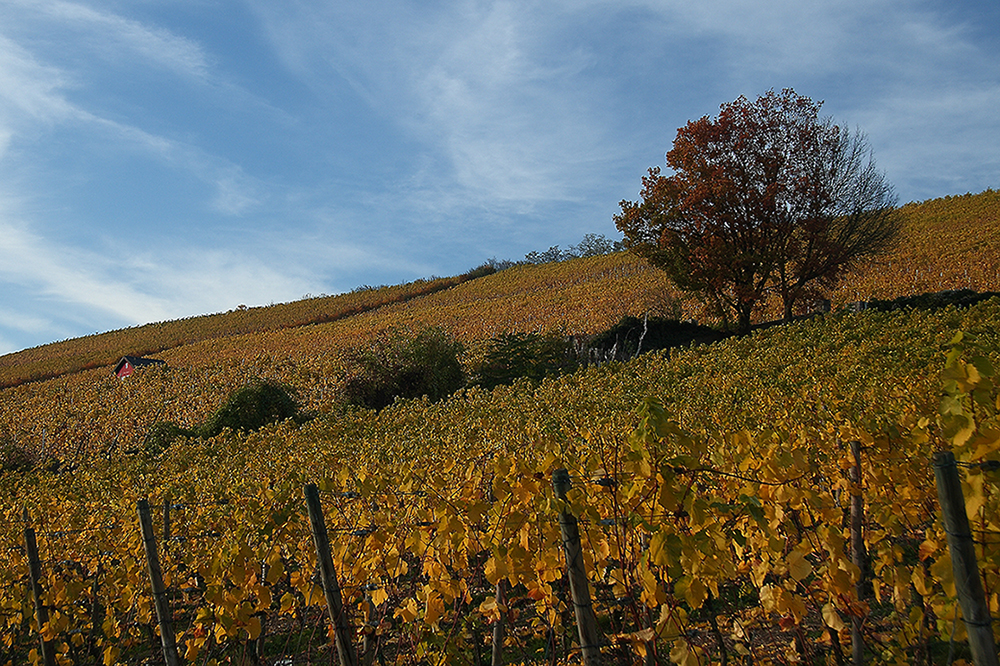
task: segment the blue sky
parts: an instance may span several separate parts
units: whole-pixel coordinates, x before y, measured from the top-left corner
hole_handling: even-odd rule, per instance
[[[530,251],[575,244],[588,232],[618,238],[612,219],[622,198],[636,199],[645,169],[662,163],[679,127],[737,98],[788,87],[824,103],[823,114],[866,132],[878,163],[904,202],[1000,187],[1000,9],[995,0],[976,2],[885,0],[565,0],[491,2],[252,0],[2,0],[0,18],[0,353],[124,326],[267,303],[464,271],[490,258],[519,259]]]

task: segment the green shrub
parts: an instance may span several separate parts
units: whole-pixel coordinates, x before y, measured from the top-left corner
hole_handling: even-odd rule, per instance
[[[63,463],[56,458],[46,454],[37,447],[27,442],[19,441],[8,435],[0,436],[0,472],[24,473],[34,470],[46,469],[51,472],[57,472]]]
[[[177,439],[181,437],[196,437],[198,433],[194,430],[182,428],[176,423],[169,421],[161,421],[154,424],[148,431],[144,441],[143,448],[146,453],[153,455],[158,455],[164,451]]]
[[[219,434],[226,428],[236,431],[247,432],[257,430],[266,425],[292,418],[300,422],[306,419],[300,414],[299,405],[291,390],[280,384],[269,380],[259,380],[236,391],[230,395],[225,404],[202,425],[196,430],[199,436],[207,438]]]
[[[513,383],[517,378],[525,377],[535,382],[539,382],[546,377],[552,377],[575,371],[579,365],[576,359],[572,342],[560,334],[552,332],[546,334],[513,332],[493,338],[490,342],[484,359],[475,372],[475,382],[486,388],[492,388],[499,385]]]
[[[346,379],[342,391],[344,402],[374,409],[380,409],[391,404],[397,398],[417,398],[425,396],[432,401],[437,401],[453,393],[464,385],[465,377],[459,358],[463,350],[463,346],[439,328],[426,328],[410,340],[390,333],[372,348],[354,353],[355,370]]]
[[[460,276],[463,281],[466,281],[491,275],[497,272],[497,269],[495,265],[489,262],[485,262],[477,267],[471,269]]]

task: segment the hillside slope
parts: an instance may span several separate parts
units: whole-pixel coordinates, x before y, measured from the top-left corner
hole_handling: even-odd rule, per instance
[[[580,260],[537,266],[518,266],[501,279],[475,280],[474,286],[451,293],[451,289],[469,280],[469,275],[357,291],[345,294],[147,325],[65,341],[0,356],[0,388],[113,364],[122,356],[152,354],[208,340],[268,332],[340,320],[388,306],[404,304],[384,313],[382,326],[399,327],[430,319],[467,341],[482,340],[503,332],[560,328],[569,333],[594,332],[607,328],[622,316],[669,310],[671,301],[681,303],[686,317],[703,317],[696,302],[674,290],[662,275],[625,253],[594,261]],[[1000,192],[990,191],[905,205],[901,210],[905,220],[903,242],[897,251],[861,267],[830,295],[835,307],[854,301],[892,298],[931,291],[962,288],[989,291],[1000,288]],[[776,318],[777,304],[772,303],[756,316],[758,321]],[[438,294],[424,304],[421,297]]]
[[[283,304],[251,308],[243,306],[229,312],[156,323],[57,342],[6,355],[0,357],[0,387],[55,377],[92,368],[113,365],[124,355],[144,355],[216,338],[277,330],[334,321],[389,304],[404,301],[451,287],[462,282],[463,276],[453,278],[422,280],[397,286],[358,290],[347,294],[314,298]]]
[[[931,453],[953,444],[964,463],[1000,453],[992,405],[1000,395],[995,377],[979,376],[977,426],[957,445],[947,420],[937,425],[945,352],[959,330],[970,336],[951,377],[967,377],[989,367],[976,352],[1000,366],[1000,299],[962,310],[843,313],[759,331],[749,337],[602,366],[534,386],[526,382],[490,391],[466,390],[439,404],[404,400],[380,412],[333,409],[301,428],[288,421],[254,433],[176,442],[160,455],[132,454],[108,447],[154,406],[183,421],[206,407],[236,372],[262,369],[288,382],[307,378],[285,345],[319,343],[322,326],[245,337],[272,350],[245,361],[140,373],[122,382],[91,372],[5,391],[24,421],[46,422],[49,436],[87,437],[91,452],[71,470],[0,474],[0,543],[12,556],[0,569],[0,609],[24,609],[0,633],[15,661],[38,643],[30,631],[24,556],[18,550],[21,508],[28,504],[46,549],[56,637],[97,635],[108,663],[136,663],[150,652],[144,628],[154,619],[135,521],[137,500],[170,506],[173,532],[163,560],[177,598],[176,631],[191,662],[240,663],[268,619],[264,657],[325,660],[323,629],[312,643],[301,640],[325,621],[314,581],[315,555],[302,502],[302,485],[315,481],[322,491],[336,566],[351,615],[380,627],[379,654],[398,664],[481,661],[496,622],[496,592],[504,579],[510,593],[505,648],[514,663],[544,663],[575,658],[573,616],[566,591],[552,472],[562,466],[572,471],[571,509],[583,524],[585,561],[609,655],[621,663],[641,664],[642,649],[719,664],[722,653],[711,626],[721,626],[729,651],[754,653],[756,663],[780,663],[831,654],[834,630],[846,645],[851,614],[864,618],[865,640],[896,661],[947,650],[956,611],[943,528],[936,516]],[[853,490],[843,472],[850,440],[863,442],[867,548],[872,556],[876,598],[861,602],[855,596],[844,521],[845,499]],[[969,465],[966,483],[977,528],[993,534],[1000,498],[993,479]],[[988,540],[981,560],[993,604],[1000,598],[1000,561],[995,540]],[[225,341],[216,339],[176,351],[195,358]],[[96,626],[87,610],[100,605],[109,619]],[[328,336],[360,319],[326,324]]]
[[[832,296],[835,304],[876,299],[889,300],[902,296],[952,289],[968,288],[978,291],[996,291],[1000,280],[1000,191],[987,190],[983,193],[949,197],[908,204],[900,209],[905,221],[903,243],[894,253],[871,262],[837,289]]]

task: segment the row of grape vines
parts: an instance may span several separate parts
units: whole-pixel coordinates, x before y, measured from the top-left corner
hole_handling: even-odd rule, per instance
[[[264,307],[240,306],[228,312],[144,325],[55,343],[0,357],[0,386],[13,386],[26,382],[55,377],[82,370],[112,365],[124,354],[144,355],[216,338],[274,331],[339,320],[361,313],[447,289],[463,282],[463,276],[416,281],[399,285],[359,290],[335,296],[310,297],[297,301]]]
[[[78,460],[112,449],[121,452],[139,447],[149,426],[158,421],[173,421],[189,427],[205,419],[231,393],[255,378],[274,379],[297,389],[304,408],[325,413],[336,407],[337,391],[349,369],[344,358],[350,349],[365,346],[389,329],[414,330],[427,325],[442,327],[467,346],[470,363],[482,350],[484,342],[499,331],[560,329],[568,334],[607,329],[625,315],[642,313],[639,295],[657,289],[663,276],[635,262],[623,263],[620,256],[605,256],[544,266],[521,266],[419,299],[406,301],[326,324],[207,339],[158,354],[169,366],[169,371],[151,374],[155,378],[144,382],[119,382],[106,367],[3,390],[5,401],[20,408],[0,411],[0,437],[33,444],[39,455]],[[500,322],[495,313],[508,313],[508,318]]]
[[[483,663],[501,617],[508,628],[503,645],[506,663],[566,663],[580,659],[566,583],[551,471],[566,467],[574,480],[568,507],[581,520],[584,553],[606,656],[621,663],[707,664],[746,655],[756,663],[825,662],[848,650],[851,620],[858,619],[871,663],[934,663],[965,639],[935,494],[931,459],[935,450],[953,449],[963,466],[963,484],[991,613],[1000,612],[1000,530],[994,466],[1000,447],[996,364],[1000,359],[1000,303],[994,300],[963,311],[872,313],[818,319],[719,344],[594,368],[555,381],[462,392],[442,404],[403,401],[379,413],[335,409],[302,427],[286,422],[256,433],[177,442],[159,456],[93,453],[79,468],[0,475],[4,514],[0,529],[0,664],[39,659],[39,640],[51,640],[61,664],[137,663],[157,653],[156,624],[135,511],[140,498],[169,511],[170,528],[157,530],[181,655],[189,663],[276,663],[295,658],[333,660],[301,488],[312,481],[320,487],[337,570],[362,654],[381,663]],[[198,374],[152,372],[92,387],[67,385],[47,398],[78,414],[66,431],[87,425],[95,442],[136,421],[153,409],[183,419],[212,406],[200,404],[202,384],[183,389]],[[46,626],[35,626],[23,536],[25,506],[41,550]],[[863,571],[850,561],[846,511],[857,492],[864,498],[870,567]],[[275,354],[252,362],[287,381],[302,369]],[[850,482],[850,441],[862,445],[862,482]],[[51,412],[42,392],[37,403],[21,402],[25,422]],[[204,387],[233,374],[203,366]],[[858,598],[856,582],[869,578],[872,596]]]

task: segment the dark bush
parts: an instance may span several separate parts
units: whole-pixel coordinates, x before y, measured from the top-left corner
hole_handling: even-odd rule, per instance
[[[62,461],[48,454],[29,442],[19,441],[8,435],[0,436],[0,472],[8,472],[21,473],[44,469],[53,472],[58,472],[62,466]]]
[[[624,360],[649,351],[715,342],[727,337],[726,334],[715,329],[689,322],[682,322],[672,319],[653,317],[644,320],[636,317],[628,316],[623,318],[614,327],[590,338],[587,344],[591,358],[598,360]]]
[[[181,437],[196,437],[198,433],[194,430],[182,428],[177,424],[169,421],[162,421],[154,424],[149,430],[144,441],[143,448],[145,452],[154,455],[158,455],[165,450],[177,439]]]
[[[562,335],[555,333],[542,334],[513,332],[495,337],[490,341],[485,358],[475,372],[475,383],[487,388],[511,383],[518,378],[525,377],[535,382],[539,382],[546,377],[552,377],[575,371],[579,365],[575,357],[573,344]]]
[[[491,262],[486,262],[464,273],[460,276],[463,281],[466,281],[494,274],[498,271],[496,264]]]
[[[517,265],[517,262],[509,260],[498,260],[494,258],[490,258],[482,264],[460,275],[460,279],[462,282],[490,275],[510,268]]]
[[[259,380],[234,392],[227,400],[225,404],[197,430],[197,434],[203,437],[212,437],[222,432],[225,428],[245,432],[257,430],[266,425],[292,418],[300,422],[305,419],[300,415],[299,406],[292,392],[284,386],[273,381]]]
[[[453,393],[464,385],[465,376],[459,359],[463,346],[439,328],[427,328],[409,340],[395,334],[388,335],[370,349],[355,352],[353,361],[356,368],[345,382],[342,390],[344,402],[374,409],[380,409],[391,404],[397,398],[418,398],[426,396],[430,401],[437,401]]]
[[[0,439],[0,471],[9,472],[24,472],[32,470],[42,462],[39,455],[22,444],[18,443],[7,437]]]

